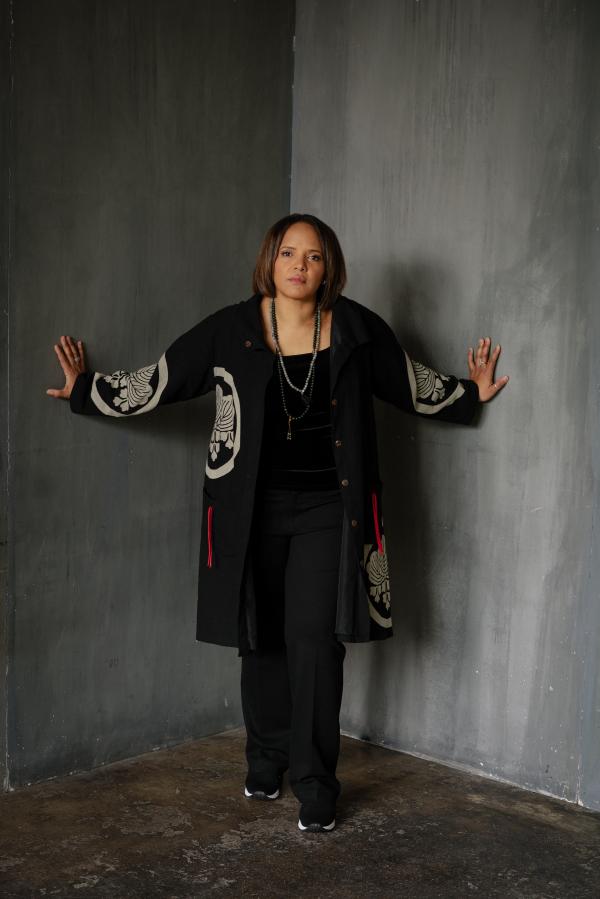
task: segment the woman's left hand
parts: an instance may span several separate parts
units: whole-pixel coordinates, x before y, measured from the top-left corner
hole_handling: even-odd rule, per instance
[[[481,402],[486,402],[493,398],[508,381],[510,376],[506,375],[494,382],[494,374],[496,363],[501,351],[500,345],[497,345],[490,358],[491,338],[480,338],[474,355],[471,346],[468,351],[468,362],[470,379],[476,382],[479,390],[479,398]]]

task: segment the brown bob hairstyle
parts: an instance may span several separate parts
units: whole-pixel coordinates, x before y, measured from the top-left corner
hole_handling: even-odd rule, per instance
[[[256,293],[273,297],[275,293],[275,285],[273,279],[274,264],[284,236],[289,227],[298,222],[305,222],[313,226],[318,236],[322,250],[325,268],[324,281],[318,288],[316,298],[322,309],[332,308],[346,283],[346,269],[343,254],[337,237],[332,228],[315,216],[310,214],[292,213],[275,222],[266,233],[259,251],[253,275],[252,290]]]

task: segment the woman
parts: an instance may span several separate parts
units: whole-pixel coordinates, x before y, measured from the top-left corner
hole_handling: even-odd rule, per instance
[[[158,406],[215,391],[216,415],[206,457],[198,587],[197,640],[239,647],[242,705],[247,734],[245,796],[272,800],[279,796],[283,771],[289,768],[290,786],[300,802],[299,829],[324,832],[334,828],[336,803],[341,787],[335,775],[339,751],[339,723],[345,643],[389,638],[392,634],[391,598],[383,522],[383,494],[378,464],[373,395],[407,412],[453,422],[469,423],[479,402],[488,402],[509,379],[493,380],[500,347],[491,352],[489,337],[468,351],[469,379],[443,375],[409,357],[381,316],[341,293],[347,279],[342,251],[334,231],[313,215],[293,214],[280,219],[266,232],[254,272],[252,297],[213,312],[172,343],[157,362],[133,372],[119,370],[111,374],[85,371],[83,342],[64,335],[54,349],[65,376],[64,388],[47,390],[49,396],[69,398],[72,412],[125,417],[147,412]]]

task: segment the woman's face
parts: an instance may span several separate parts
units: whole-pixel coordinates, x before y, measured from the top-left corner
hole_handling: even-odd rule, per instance
[[[325,275],[325,266],[318,236],[313,226],[306,222],[296,222],[287,229],[284,235],[274,264],[273,275],[277,295],[297,300],[314,300],[319,286]]]

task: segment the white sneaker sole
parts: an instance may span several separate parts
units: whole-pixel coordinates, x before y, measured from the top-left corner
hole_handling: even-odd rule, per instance
[[[266,799],[272,800],[278,798],[279,794],[279,789],[276,789],[275,793],[269,794],[263,791],[259,790],[252,792],[248,791],[247,787],[244,788],[245,795],[247,798]]]
[[[327,825],[323,825],[316,823],[310,824],[306,826],[302,824],[300,818],[298,821],[298,826],[301,831],[317,832],[326,831],[330,831],[334,829],[335,823],[335,818],[331,823]]]

